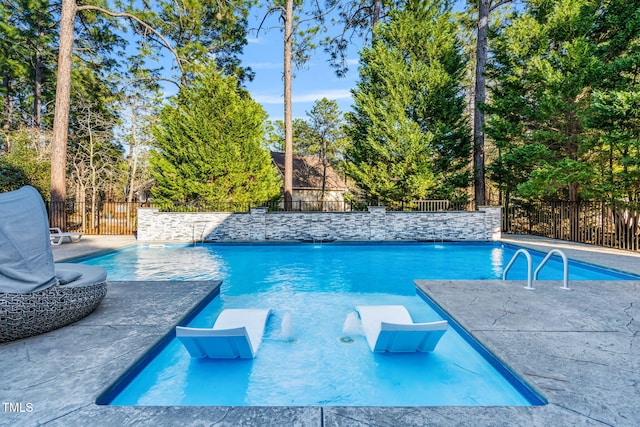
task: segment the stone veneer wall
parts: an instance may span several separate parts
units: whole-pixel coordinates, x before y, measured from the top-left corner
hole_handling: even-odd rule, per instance
[[[155,208],[139,208],[137,240],[151,242],[155,241],[182,242],[205,241],[327,241],[333,240],[352,241],[376,241],[409,240],[438,241],[488,241],[501,239],[501,207],[481,207],[476,211],[416,212],[386,212],[385,207],[370,207],[368,212],[267,212],[266,208],[254,208],[248,213],[182,213],[160,212]]]

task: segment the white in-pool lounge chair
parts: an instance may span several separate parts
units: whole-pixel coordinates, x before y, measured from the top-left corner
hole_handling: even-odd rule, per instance
[[[52,227],[54,228],[49,228],[50,236],[50,243],[53,245],[60,245],[67,238],[70,242],[79,242],[83,234],[82,232],[62,232],[60,228],[56,227]]]
[[[268,317],[271,313],[271,309],[226,309],[221,312],[212,328],[204,328],[176,327],[176,336],[186,348],[192,357],[199,358],[227,359],[240,358],[254,358],[261,342]]]
[[[379,306],[357,306],[356,309],[360,317],[368,344],[373,352],[426,352],[433,351],[442,336],[448,328],[447,320],[425,323],[414,323],[407,309],[401,305],[381,305]]]

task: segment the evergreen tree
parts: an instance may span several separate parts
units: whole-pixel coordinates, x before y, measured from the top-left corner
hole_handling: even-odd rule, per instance
[[[345,142],[343,113],[339,110],[338,102],[323,98],[315,102],[311,110],[306,112],[308,119],[308,125],[311,131],[306,140],[301,142],[301,151],[306,154],[315,155],[323,159],[323,164],[337,165],[343,159]]]
[[[380,24],[374,31],[372,46],[363,50],[361,57],[360,79],[354,92],[354,112],[347,114],[347,133],[352,142],[347,148],[345,170],[356,182],[368,199],[398,202],[433,197],[451,198],[462,197],[469,180],[467,167],[470,153],[470,133],[463,116],[465,105],[460,84],[465,64],[456,34],[456,25],[452,22],[449,1],[408,0],[403,9],[391,10],[388,23]]]
[[[600,181],[598,191],[604,196],[615,200],[640,202],[640,3],[616,0],[603,3],[596,14],[594,27],[591,36],[597,47],[596,51],[602,65],[599,77],[594,84],[594,89],[585,123],[586,130],[593,136],[590,149],[594,151],[594,160],[597,165],[596,175]]]
[[[142,49],[149,55],[156,55],[166,48],[165,41],[159,38],[160,34],[172,43],[176,53],[181,58],[179,81],[187,82],[198,73],[199,68],[213,61],[224,75],[234,75],[241,81],[253,78],[253,72],[248,68],[241,67],[239,56],[247,42],[246,38],[249,9],[253,2],[247,1],[222,2],[214,0],[191,0],[187,2],[177,2],[169,0],[157,0],[153,2],[141,2],[134,5],[140,9],[133,9],[128,11],[138,17],[157,30],[158,34],[150,33],[148,29],[133,22],[132,29],[142,37],[138,40]]]
[[[264,133],[263,124],[266,114],[260,105],[251,99],[247,92],[238,87],[238,80],[233,77],[224,77],[212,66],[207,71],[195,78],[192,84],[181,89],[173,104],[165,107],[160,116],[160,122],[154,132],[157,148],[151,157],[152,175],[156,183],[152,191],[154,198],[160,202],[192,203],[197,202],[238,202],[267,201],[278,195],[280,187],[279,176],[267,152],[260,147]]]
[[[323,98],[314,103],[313,108],[307,112],[309,127],[311,131],[310,137],[304,147],[304,151],[320,158],[322,163],[322,185],[321,196],[324,201],[327,182],[328,167],[331,166],[339,170],[344,158],[344,150],[346,143],[346,136],[344,132],[343,116],[339,109],[337,102]]]
[[[598,90],[594,92],[586,126],[595,132],[592,148],[594,152],[593,160],[596,166],[595,172],[599,179],[598,194],[611,199],[618,200],[636,202],[640,201],[640,88],[638,82],[626,90],[616,90],[608,91]]]
[[[488,59],[488,30],[491,12],[505,4],[510,3],[512,0],[466,0],[471,9],[477,11],[475,38],[475,61],[474,66],[475,70],[473,96],[473,109],[472,113],[473,123],[473,152],[474,198],[477,207],[486,204],[485,153],[485,120],[483,107],[486,101],[486,67]]]
[[[328,1],[324,10],[319,3],[300,0],[271,0],[266,3],[267,11],[259,28],[258,33],[263,25],[266,18],[271,15],[276,15],[282,25],[281,29],[283,34],[283,57],[284,139],[284,174],[283,180],[284,206],[285,210],[292,210],[293,188],[293,132],[292,93],[293,65],[299,68],[303,66],[309,61],[311,52],[315,49],[314,38],[319,31],[324,28],[324,19],[337,4],[332,0]]]
[[[345,0],[337,3],[338,9],[337,18],[334,23],[340,31],[335,35],[326,38],[322,43],[326,52],[330,55],[330,65],[335,68],[336,74],[340,77],[344,76],[349,69],[347,56],[349,46],[353,44],[355,40],[369,42],[374,28],[377,24],[385,19],[390,8],[397,4],[401,4],[403,1],[389,0]]]
[[[616,170],[629,171],[638,170],[632,159],[637,151],[637,121],[633,116],[633,102],[640,61],[637,51],[640,9],[639,5],[622,1],[582,0],[530,0],[524,13],[515,14],[494,40],[494,65],[489,69],[495,82],[488,111],[491,115],[487,130],[501,152],[499,158],[490,168],[492,177],[506,193],[528,198],[560,198],[574,201],[613,193],[618,178],[630,184],[621,174],[615,179]]]
[[[292,120],[293,148],[293,154],[307,154],[305,148],[310,144],[314,137],[314,133],[307,121],[301,118],[296,118]],[[284,153],[285,149],[285,123],[281,120],[269,121],[266,124],[266,137],[264,142],[267,149],[271,151]]]
[[[48,198],[49,190],[49,174],[50,168],[48,154],[42,147],[33,143],[38,139],[26,131],[15,131],[12,136],[12,147],[11,152],[0,154],[0,193],[16,190],[25,185],[30,185],[34,187],[38,190],[45,200]]]
[[[315,102],[311,110],[306,112],[308,119],[297,118],[293,120],[292,126],[293,132],[293,154],[309,155],[321,157],[334,167],[338,167],[343,159],[346,140],[344,133],[344,119],[336,101],[324,98]],[[266,144],[271,151],[283,152],[285,143],[284,124],[281,119],[274,122],[268,121]]]
[[[143,10],[133,9],[136,5],[117,2],[112,5],[102,0],[89,4],[75,0],[62,0],[60,4],[60,22],[55,105],[51,151],[51,200],[57,203],[63,203],[66,196],[65,182],[67,141],[69,130],[69,124],[72,64],[72,55],[74,44],[81,47],[80,51],[95,52],[103,59],[117,46],[122,44],[122,40],[113,31],[114,22],[127,21],[142,35],[139,47],[143,55],[148,54],[150,50],[147,43],[159,44],[173,55],[180,72],[181,82],[186,84],[192,73],[196,74],[199,68],[216,61],[229,71],[244,75],[245,71],[239,68],[236,54],[246,42],[245,31],[247,8],[238,4],[238,15],[230,5],[205,0],[190,2],[186,9],[176,8],[174,3],[161,2],[152,7],[147,2],[142,3]],[[98,45],[86,46],[87,40],[98,41]],[[107,5],[126,9],[118,11],[108,9]],[[103,65],[110,63],[114,61],[104,61]],[[76,21],[82,24],[75,28]],[[162,35],[164,30],[169,35]],[[153,25],[144,20],[152,21]]]
[[[43,134],[50,121],[47,115],[47,106],[52,100],[52,82],[51,75],[54,67],[55,37],[55,17],[51,12],[52,7],[48,0],[15,0],[0,4],[0,25],[2,29],[2,37],[0,37],[0,72],[2,76],[2,86],[0,93],[2,100],[2,126],[4,133],[4,151],[10,151],[12,137],[11,132],[26,127],[36,129]],[[19,131],[14,134],[17,139],[21,139],[24,135]],[[35,132],[34,136],[43,145],[42,137]]]

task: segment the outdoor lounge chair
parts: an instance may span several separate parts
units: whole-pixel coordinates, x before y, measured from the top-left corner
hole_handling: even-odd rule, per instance
[[[62,232],[60,228],[56,227],[52,227],[54,228],[49,228],[50,236],[50,243],[53,245],[60,245],[66,238],[71,242],[79,242],[83,234],[82,232]]]
[[[271,313],[270,309],[226,309],[221,312],[212,328],[204,328],[176,327],[176,336],[186,348],[192,357],[199,358],[227,359],[238,358],[254,358],[261,342],[268,317]]]
[[[414,323],[407,309],[401,305],[381,305],[379,306],[357,306],[356,308],[362,322],[364,332],[369,346],[373,352],[426,352],[433,351],[442,336],[449,326],[447,320],[425,323]]]
[[[99,267],[77,264],[54,263],[49,234],[49,227],[46,210],[42,199],[37,191],[32,187],[24,187],[18,190],[0,194],[0,342],[10,341],[50,331],[76,321],[90,314],[99,304],[107,292],[106,271]]]

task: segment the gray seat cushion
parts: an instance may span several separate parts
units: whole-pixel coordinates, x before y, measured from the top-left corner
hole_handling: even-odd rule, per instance
[[[80,287],[106,281],[107,273],[103,268],[89,265],[68,263],[55,263],[55,269],[56,277],[59,279],[60,285],[71,287],[71,286]]]
[[[27,186],[15,191],[0,194],[0,292],[11,293],[29,293],[45,289],[58,283],[55,277],[53,256],[50,245],[48,219],[46,210],[40,194],[32,187]]]

